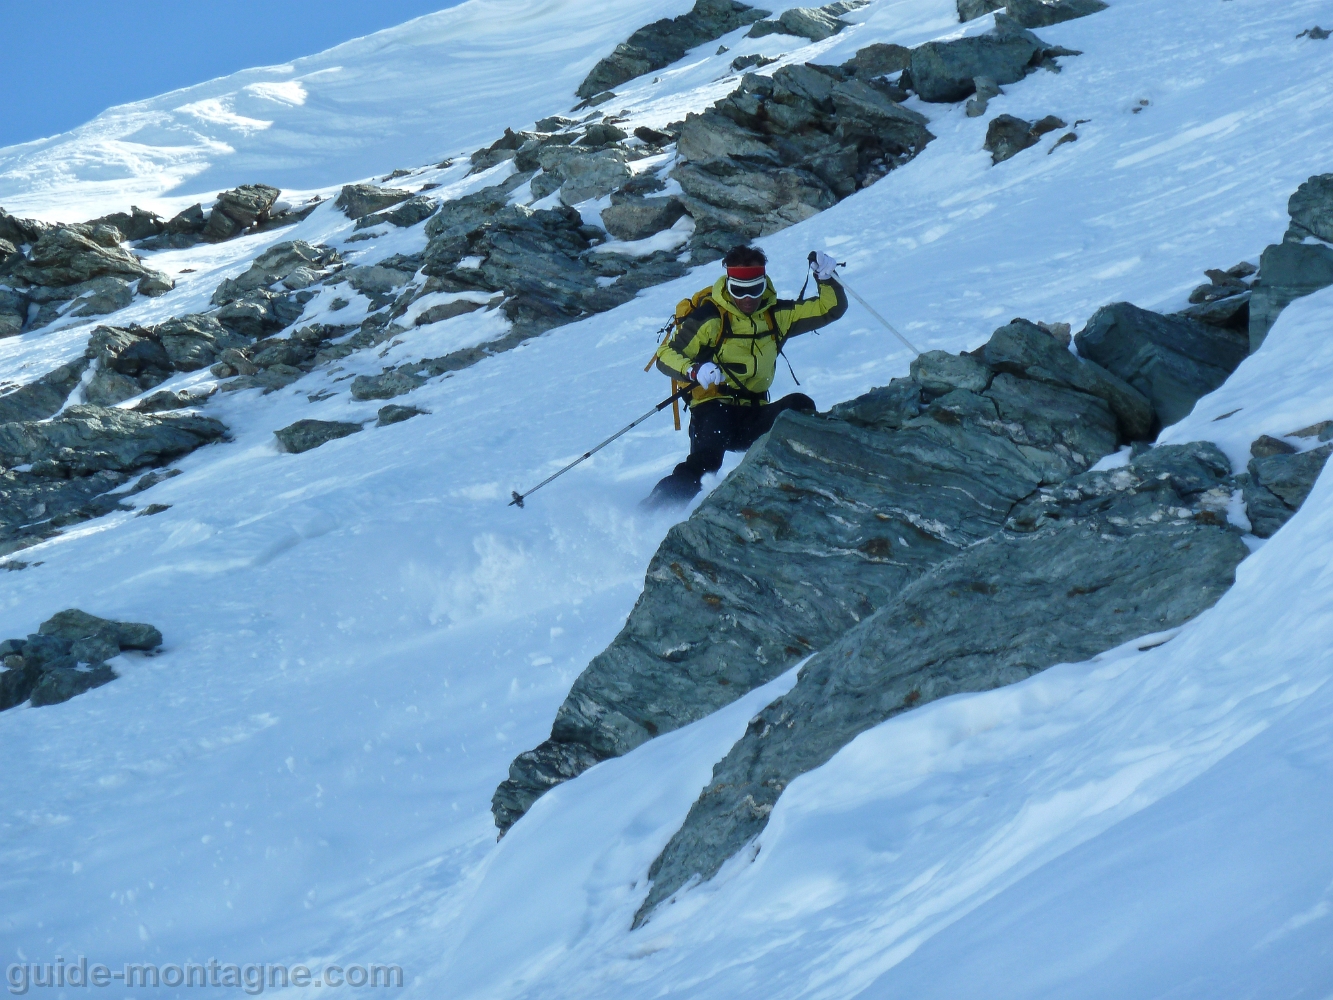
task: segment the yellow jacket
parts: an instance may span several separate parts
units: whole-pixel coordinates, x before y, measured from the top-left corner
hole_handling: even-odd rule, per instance
[[[774,379],[779,352],[790,337],[816,330],[840,318],[847,309],[847,298],[836,278],[818,282],[818,296],[801,302],[779,299],[770,279],[759,307],[749,316],[738,309],[727,294],[725,276],[714,284],[710,299],[692,311],[656,352],[657,368],[678,381],[689,382],[688,370],[696,364],[711,361],[719,365],[727,377],[721,386],[693,390],[691,403],[717,398],[732,404],[759,405],[767,401],[767,392]]]

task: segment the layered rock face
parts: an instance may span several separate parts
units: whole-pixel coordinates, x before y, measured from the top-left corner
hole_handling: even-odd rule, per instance
[[[77,609],[70,609],[59,613],[40,625],[38,631],[22,639],[7,639],[0,643],[0,711],[29,701],[35,707],[56,704],[115,679],[118,675],[105,661],[127,650],[152,651],[164,641],[160,632],[151,625],[102,619]]]
[[[1174,421],[1238,365],[1244,354],[1235,332],[1117,304],[1100,311],[1078,338],[1099,347],[1108,367],[1070,352],[1068,331],[1014,319],[971,355],[930,352],[915,359],[910,375],[815,417],[786,414],[686,522],[671,530],[649,567],[644,592],[620,635],[577,679],[554,721],[550,740],[516,758],[492,802],[497,824],[503,832],[545,791],[604,759],[625,753],[648,739],[702,717],[831,644],[898,599],[908,585],[1002,529],[1038,491],[1078,476],[1121,443],[1148,440],[1162,424]],[[1220,500],[1224,522],[1229,491]]]
[[[1000,330],[980,356],[922,355],[912,374],[815,418],[787,414],[686,522],[673,528],[649,566],[644,592],[620,635],[579,677],[557,715],[550,740],[518,757],[492,803],[498,825],[505,830],[545,790],[607,757],[623,754],[651,737],[700,718],[770,679],[875,613],[924,572],[998,530],[1018,503],[1041,486],[1080,472],[1151,423],[1149,403],[1132,388],[1089,362],[1081,362],[1050,335],[1029,322],[1018,321]]]
[[[686,820],[650,868],[651,889],[635,920],[645,921],[654,907],[695,877],[707,878],[763,829],[781,793],[793,779],[822,764],[857,735],[884,720],[944,696],[1005,686],[1061,662],[1078,662],[1137,637],[1177,627],[1213,605],[1234,581],[1235,568],[1249,551],[1225,514],[1232,487],[1228,460],[1210,443],[1154,448],[1126,469],[1083,474],[1018,506],[1005,529],[932,569],[803,667],[794,688],[755,716],[743,737],[719,764]]]
[[[933,137],[924,117],[893,102],[886,88],[864,82],[839,67],[785,66],[769,77],[746,74],[739,89],[701,115],[688,115],[677,146],[681,162],[671,173],[685,191],[684,206],[700,227],[697,239],[719,248],[776,231],[816,214],[914,157]]]

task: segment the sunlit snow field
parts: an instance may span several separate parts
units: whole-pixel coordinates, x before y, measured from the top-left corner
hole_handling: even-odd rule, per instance
[[[0,953],[6,962],[67,960],[398,963],[413,997],[567,997],[1184,997],[1333,995],[1330,704],[1333,486],[1325,475],[1296,519],[1246,561],[1220,605],[1150,652],[1133,645],[996,692],[946,699],[876,727],[784,793],[752,864],[746,855],[631,934],[648,866],[751,715],[792,681],[790,677],[555,790],[497,846],[488,804],[513,755],[541,741],[573,678],[621,627],[671,515],[645,516],[635,504],[688,447],[662,415],[514,509],[505,503],[662,398],[666,380],[642,370],[670,308],[719,273],[715,265],[400,398],[431,413],[295,455],[279,454],[271,432],[301,418],[372,420],[379,403],[351,401],[349,377],[497,337],[498,314],[478,312],[415,330],[384,355],[364,351],[276,393],[218,394],[206,406],[235,436],[177,462],[184,473],[133,500],[171,505],[153,518],[114,513],[16,555],[37,565],[0,576],[0,637],[24,635],[65,606],[160,627],[164,653],[115,661],[122,679],[61,705],[0,714]],[[1333,16],[1331,0],[1112,0],[1109,11],[1037,32],[1083,54],[1007,88],[983,118],[913,100],[938,138],[912,163],[825,213],[763,241],[780,289],[796,292],[809,248],[835,252],[851,285],[923,349],[970,350],[1013,316],[1075,325],[1112,300],[1172,312],[1209,268],[1253,260],[1286,229],[1286,199],[1308,175],[1333,170],[1333,44],[1294,37]],[[471,0],[457,8],[299,62],[290,74],[261,69],[105,115],[69,136],[0,151],[0,205],[70,222],[131,204],[172,210],[238,183],[265,181],[302,195],[462,153],[546,114],[567,113],[586,70],[637,26],[689,6],[660,0],[597,9],[567,0]],[[1258,353],[1164,440],[1215,439],[1240,467],[1253,439],[1333,417],[1333,291],[1292,304]],[[961,30],[950,0],[878,0],[848,17],[858,25],[823,43],[735,34],[616,92],[636,124],[662,125],[729,92],[728,61],[751,50],[832,64],[874,41],[914,44]],[[326,204],[295,228],[151,257],[179,286],[116,317],[146,323],[204,308],[216,285],[274,242],[297,238],[336,245],[356,264],[424,247],[422,227],[348,245],[352,223]],[[906,372],[910,356],[856,304],[841,322],[788,348],[803,389],[825,407]],[[989,117],[1084,119],[1077,142],[1051,150],[1058,133],[995,168],[981,145]],[[0,379],[25,381],[82,352],[90,326],[0,340]],[[402,179],[457,195],[487,182],[458,165]],[[300,77],[307,99],[282,102],[254,85]],[[234,119],[179,108],[214,100]],[[360,319],[364,299],[336,316]]]

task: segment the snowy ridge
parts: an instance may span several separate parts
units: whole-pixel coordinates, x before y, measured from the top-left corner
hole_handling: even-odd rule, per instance
[[[1333,980],[1325,947],[1333,857],[1327,846],[1330,492],[1326,474],[1300,513],[1246,562],[1223,602],[1157,648],[1126,647],[989,694],[948,699],[875,728],[787,790],[758,846],[641,931],[628,932],[649,862],[678,826],[715,761],[788,678],[551,792],[497,847],[488,798],[517,749],[539,742],[574,676],[620,627],[668,521],[634,506],[686,447],[665,419],[640,428],[515,512],[503,502],[661,398],[661,379],[641,372],[662,317],[716,272],[710,267],[406,396],[430,414],[290,456],[277,453],[271,432],[299,418],[370,419],[379,404],[349,400],[342,378],[488,336],[482,312],[423,328],[384,356],[357,356],[273,395],[241,392],[209,402],[236,439],[182,459],[183,474],[141,495],[172,508],[149,519],[114,513],[25,552],[36,565],[2,578],[3,635],[22,634],[63,606],[158,625],[168,640],[161,657],[116,661],[122,679],[60,706],[0,714],[9,754],[0,824],[0,920],[8,963],[82,954],[99,961],[396,962],[413,996],[1116,996],[1321,995]],[[1116,0],[1106,12],[1039,32],[1085,54],[1009,88],[989,112],[1089,120],[1077,142],[1052,150],[1055,135],[996,168],[980,147],[986,124],[953,105],[921,106],[938,140],[888,179],[765,241],[779,288],[795,291],[811,246],[838,253],[850,284],[924,349],[971,349],[1013,315],[1079,325],[1106,301],[1177,310],[1202,269],[1252,259],[1285,228],[1287,195],[1333,162],[1327,44],[1294,37],[1329,14],[1327,2]],[[311,191],[474,148],[508,126],[567,111],[579,79],[618,39],[684,4],[637,2],[599,13],[577,4],[477,0],[275,71],[258,70],[108,113],[71,135],[0,152],[0,205],[66,221],[139,204],[164,210],[242,180]],[[1253,439],[1333,417],[1326,291],[1289,306],[1258,353],[1163,441],[1216,440],[1239,466]],[[420,228],[347,246],[352,224],[326,205],[294,228],[150,257],[179,280],[177,290],[116,317],[148,323],[190,311],[270,244],[291,238],[341,245],[356,264],[422,249]],[[825,407],[906,371],[908,355],[856,308],[837,327],[790,350],[804,387]],[[730,90],[724,65],[740,52],[793,53],[795,39],[771,36],[718,57],[712,47],[616,92],[635,124],[662,125]],[[875,40],[909,45],[959,31],[950,0],[875,0],[842,35],[800,49],[799,58],[835,63]],[[83,351],[88,327],[0,340],[0,377],[28,379]],[[350,108],[402,128],[368,143]],[[209,101],[265,129],[179,109]],[[458,167],[412,177],[468,188]],[[358,66],[345,91],[328,67]],[[420,124],[448,120],[447,141]]]

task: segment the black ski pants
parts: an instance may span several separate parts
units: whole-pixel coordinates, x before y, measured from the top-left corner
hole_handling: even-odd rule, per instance
[[[812,413],[817,409],[814,401],[804,393],[792,393],[772,403],[746,406],[713,399],[690,407],[689,435],[691,447],[689,456],[658,484],[657,492],[683,498],[693,497],[701,487],[701,478],[706,473],[715,472],[721,467],[726,451],[744,451],[761,436],[770,430],[779,414],[788,409]]]

